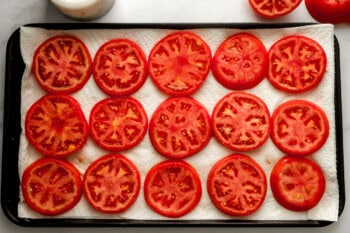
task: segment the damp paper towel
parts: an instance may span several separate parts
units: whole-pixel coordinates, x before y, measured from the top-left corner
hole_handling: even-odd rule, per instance
[[[305,212],[293,212],[283,208],[275,200],[268,185],[268,189],[265,201],[259,210],[243,219],[251,220],[320,220],[337,221],[338,215],[339,195],[336,168],[336,149],[335,126],[334,93],[335,66],[334,61],[334,30],[332,24],[316,25],[276,29],[248,29],[244,31],[254,34],[263,41],[267,49],[279,39],[287,35],[298,34],[310,37],[317,41],[325,49],[327,56],[327,71],[320,85],[311,91],[301,94],[289,94],[276,90],[266,79],[254,88],[245,91],[255,94],[265,101],[271,113],[281,103],[291,99],[304,99],[312,101],[321,106],[327,114],[330,124],[330,132],[328,140],[322,148],[312,156],[323,169],[326,179],[326,191],[321,201],[315,208]],[[21,51],[26,67],[23,77],[21,93],[22,97],[21,111],[22,115],[21,122],[23,129],[23,120],[29,107],[45,93],[37,84],[30,70],[35,49],[45,40],[53,35],[69,34],[80,38],[88,47],[92,57],[103,43],[113,38],[128,38],[140,45],[147,57],[155,43],[173,30],[166,29],[137,29],[57,30],[49,30],[31,27],[22,27],[20,31],[20,39]],[[221,158],[234,152],[220,145],[217,140],[213,137],[208,145],[199,153],[185,160],[197,169],[201,179],[203,192],[201,200],[194,210],[180,219],[192,220],[205,219],[211,220],[224,219],[236,219],[219,212],[211,202],[206,190],[206,181],[208,172],[213,164]],[[70,218],[141,219],[167,219],[152,211],[144,201],[142,186],[138,198],[132,207],[122,214],[103,214],[92,209],[84,198],[71,210],[54,218]],[[134,162],[141,172],[141,182],[145,178],[147,171],[155,164],[166,159],[154,150],[147,135],[138,146],[122,153]],[[231,91],[220,86],[210,72],[203,86],[192,96],[208,108],[210,115],[217,101]],[[149,77],[143,87],[132,95],[143,104],[149,119],[158,105],[167,97],[158,90]],[[270,139],[262,147],[254,151],[245,153],[257,161],[265,171],[268,179],[273,166],[284,154],[276,148]],[[101,91],[95,83],[92,76],[86,85],[79,91],[71,95],[79,101],[87,120],[91,109],[95,103],[108,96]],[[67,157],[79,170],[82,175],[89,164],[101,156],[110,153],[97,147],[90,138],[84,148],[79,152]],[[201,36],[210,45],[213,54],[221,42],[230,35],[243,31],[242,29],[222,28],[203,28],[190,30]],[[29,164],[42,157],[28,142],[22,131],[20,140],[19,163],[20,176]],[[18,217],[33,218],[42,218],[45,217],[31,210],[26,204],[20,193],[21,199],[18,205]]]

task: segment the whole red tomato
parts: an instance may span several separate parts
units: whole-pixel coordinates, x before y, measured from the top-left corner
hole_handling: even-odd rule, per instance
[[[307,9],[312,17],[316,20],[323,23],[329,23],[336,24],[344,22],[350,22],[350,0],[305,0],[305,4]]]

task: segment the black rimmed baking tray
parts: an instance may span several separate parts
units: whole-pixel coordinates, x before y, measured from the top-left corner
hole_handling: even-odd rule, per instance
[[[5,91],[2,165],[1,202],[4,213],[11,221],[18,225],[25,226],[59,227],[80,226],[104,226],[127,227],[150,226],[199,226],[203,227],[207,226],[240,227],[320,227],[329,225],[334,222],[328,221],[306,220],[239,220],[235,219],[229,220],[140,220],[120,219],[46,218],[41,219],[23,218],[18,216],[19,191],[20,183],[18,168],[18,163],[20,136],[22,130],[20,125],[21,83],[25,65],[21,56],[20,47],[20,30],[18,29],[10,36],[7,46],[6,58]],[[211,24],[112,24],[82,23],[69,24],[30,24],[26,26],[50,29],[68,30],[77,29],[126,29],[139,28],[172,29],[217,28],[254,29],[281,28],[303,26],[308,25],[300,23],[296,24],[292,23],[286,24],[227,24],[223,23]],[[335,114],[337,173],[339,192],[339,210],[338,215],[341,215],[345,205],[345,190],[343,156],[343,145],[340,72],[339,45],[336,37],[334,37],[335,65]]]

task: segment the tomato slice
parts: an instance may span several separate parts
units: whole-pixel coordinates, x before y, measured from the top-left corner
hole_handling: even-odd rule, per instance
[[[101,148],[112,151],[120,151],[129,149],[135,146],[141,142],[145,135],[147,130],[148,124],[146,112],[140,102],[131,97],[123,97],[119,98],[111,98],[103,99],[94,106],[90,114],[90,136]]]
[[[324,23],[329,23],[336,24],[344,22],[350,22],[350,0],[305,0],[305,5],[308,11],[313,18],[318,21]]]
[[[140,189],[140,175],[138,170],[134,163],[121,154],[108,154],[92,162],[85,172],[83,182],[83,187],[84,195],[92,207],[101,212],[106,213],[118,213],[123,212],[130,208],[137,199]]]
[[[71,209],[80,201],[82,193],[82,183],[79,172],[73,165],[66,161],[62,160],[58,160],[51,158],[42,158],[29,165],[25,170],[22,176],[21,186],[24,199],[28,206],[35,211],[45,215],[49,215],[52,216],[61,214]]]
[[[247,33],[239,33],[231,36],[221,43],[213,57],[212,66],[212,72],[217,81],[227,88],[234,90],[241,90],[255,87],[257,85],[262,81],[266,74],[268,66],[267,52],[265,46],[258,38],[251,34]]]
[[[270,133],[270,113],[264,101],[255,95],[243,92],[232,92],[222,98],[215,106],[212,115],[212,125],[214,134],[218,141],[231,150],[244,151],[254,150],[264,144],[268,138]]]
[[[271,173],[270,182],[272,192],[277,202],[282,206],[290,210],[297,211],[306,211],[316,206],[321,199],[325,190],[325,179],[321,168],[313,161],[307,158],[300,158],[289,156],[285,156],[276,163]]]
[[[281,39],[272,45],[268,53],[269,59],[269,68],[267,76],[270,82],[277,88],[283,91],[294,93],[304,92],[313,88],[319,84],[325,73],[327,64],[327,60],[325,52],[320,44],[313,40],[307,37],[299,35],[294,35],[292,36],[288,36]]]
[[[191,98],[187,97],[173,97],[166,100],[158,106],[151,118],[149,133],[151,142],[157,151],[163,155],[171,158],[175,158],[179,159],[191,156],[203,149],[208,143],[211,137],[210,120],[209,114],[203,105]]]
[[[318,106],[311,102],[303,100],[292,100],[284,103],[277,107],[272,116],[271,138],[275,145],[282,151],[291,155],[303,156],[311,154],[319,150],[326,141],[329,134],[329,125],[327,117],[324,111]]]
[[[95,56],[93,64],[93,72],[96,83],[104,92],[112,96],[122,96],[129,95],[137,91],[145,82],[147,75],[147,63],[146,58],[141,48],[133,41],[126,39],[114,39],[107,42],[100,47]]]
[[[193,210],[201,199],[202,189],[200,179],[195,169],[189,164],[180,160],[168,160],[157,164],[150,169],[145,179],[144,186],[144,192],[146,203],[156,212],[166,217],[177,218],[185,215]]]
[[[31,106],[26,115],[25,122],[25,134],[30,143],[41,153],[47,156],[59,158],[67,157],[71,154],[80,150],[85,144],[87,140],[89,131],[87,122],[78,102],[72,97],[68,95],[62,95],[50,94],[42,97]]]
[[[84,43],[76,37],[65,35],[49,38],[40,45],[35,52],[33,60],[32,69],[34,75],[39,85],[46,91],[52,93],[62,93],[67,94],[72,93],[82,88],[89,78],[91,73],[91,65],[92,63],[90,54]]]
[[[166,94],[174,96],[187,96],[196,92],[200,87],[206,78],[210,70],[211,56],[211,50],[204,40],[194,33],[187,31],[178,31],[170,34],[159,41],[152,49],[149,56],[149,69],[150,75],[157,87]]]
[[[263,17],[268,18],[276,18],[281,17],[290,13],[299,6],[299,4],[303,1],[301,0],[249,0],[249,2],[253,10],[258,14]]]
[[[207,185],[208,193],[212,201],[217,208],[228,215],[237,216],[244,216],[249,215],[258,210],[263,203],[266,195],[267,187],[267,183],[265,173],[258,163],[246,155],[238,154],[231,154],[218,161],[212,168],[209,173],[207,181]]]

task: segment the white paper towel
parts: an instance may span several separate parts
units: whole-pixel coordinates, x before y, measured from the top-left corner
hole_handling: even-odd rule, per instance
[[[277,90],[265,79],[256,87],[247,91],[260,97],[265,101],[271,113],[280,103],[292,99],[306,99],[314,102],[321,106],[327,114],[331,128],[328,140],[322,148],[312,156],[318,163],[324,171],[326,179],[326,191],[321,201],[315,208],[305,212],[293,212],[285,209],[276,203],[269,187],[262,207],[256,212],[243,219],[256,220],[320,220],[337,221],[338,215],[339,195],[336,168],[336,153],[334,95],[334,66],[334,31],[333,26],[327,24],[278,29],[253,29],[245,31],[253,34],[262,40],[268,50],[276,40],[288,35],[299,34],[313,38],[325,49],[327,56],[327,70],[324,78],[317,88],[302,94],[288,94]],[[24,73],[22,84],[22,103],[21,107],[22,117],[22,127],[25,114],[31,104],[45,94],[38,85],[30,71],[34,51],[41,43],[49,37],[60,34],[70,34],[78,37],[87,45],[93,58],[100,45],[113,38],[129,38],[139,44],[147,56],[156,42],[173,30],[163,29],[130,29],[86,30],[47,30],[38,28],[22,27],[20,33],[21,52],[27,68]],[[196,168],[202,181],[203,195],[197,207],[191,212],[179,219],[235,219],[218,211],[211,202],[206,190],[206,181],[208,172],[213,164],[221,158],[233,152],[220,145],[213,136],[208,146],[199,153],[185,160]],[[102,214],[92,209],[83,197],[76,207],[55,218],[112,218],[135,219],[166,219],[151,210],[144,201],[142,188],[137,200],[133,206],[125,212],[120,214]],[[147,134],[144,140],[136,147],[122,153],[132,160],[140,170],[142,182],[148,170],[155,164],[165,159],[154,150]],[[201,89],[192,96],[206,106],[210,114],[218,100],[231,91],[219,85],[210,72]],[[87,119],[93,105],[102,99],[108,97],[97,87],[92,76],[85,86],[79,91],[71,95],[79,101]],[[132,96],[137,99],[143,104],[149,118],[155,109],[167,96],[159,92],[149,77],[143,87]],[[262,147],[252,152],[245,153],[257,161],[264,169],[268,178],[273,166],[284,154],[277,149],[269,139]],[[98,148],[90,138],[86,145],[81,151],[70,156],[68,160],[75,164],[82,175],[89,164],[96,159],[110,152]],[[200,36],[210,45],[213,54],[219,44],[230,35],[244,31],[239,29],[219,28],[191,29]],[[19,164],[20,177],[25,168],[32,162],[41,157],[22,134],[20,141]],[[32,211],[25,203],[22,197],[18,207],[19,217],[34,218],[43,218],[43,216]]]

